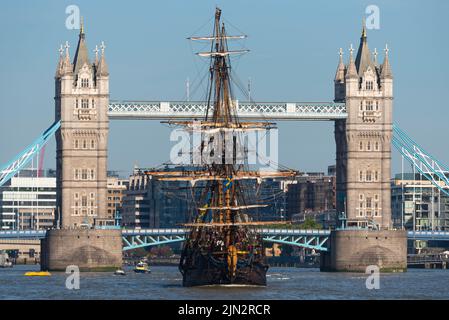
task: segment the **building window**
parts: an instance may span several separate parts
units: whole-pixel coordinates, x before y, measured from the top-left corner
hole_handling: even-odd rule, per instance
[[[378,151],[379,149],[379,144],[376,140],[375,145],[375,150]]]
[[[86,207],[87,205],[87,196],[83,195],[82,198],[82,207]]]
[[[82,78],[81,81],[81,87],[86,88],[90,87],[89,86],[89,80],[86,78]]]
[[[78,199],[79,197],[79,193],[74,193],[74,199]]]
[[[372,206],[372,199],[371,197],[367,197],[366,200],[366,208],[371,208]]]
[[[74,142],[74,148],[77,149],[79,148],[79,141],[77,138]]]
[[[363,150],[363,143],[364,142],[360,141],[359,146],[359,150]]]
[[[376,111],[380,110],[379,109],[379,101],[376,100]]]
[[[87,174],[88,174],[88,170],[86,169],[82,169],[82,173],[81,178],[82,180],[86,180],[88,179]]]
[[[95,142],[92,138],[91,143],[91,149],[94,149],[95,147]]]
[[[372,174],[370,170],[366,171],[366,180],[367,182],[371,182],[372,180]]]
[[[85,109],[89,108],[89,103],[88,99],[81,99],[81,106],[84,110]]]
[[[371,151],[371,145],[369,140],[367,143],[367,151]]]
[[[378,171],[375,171],[374,174],[374,180],[377,181],[378,181]]]
[[[79,179],[79,170],[77,169],[73,170],[75,171],[74,174],[74,179],[77,180]]]
[[[87,145],[86,140],[83,140],[83,149],[87,149]]]
[[[363,100],[361,100],[360,103],[360,111],[363,111]]]
[[[363,171],[359,171],[359,180],[360,182],[363,181]]]
[[[78,99],[75,99],[75,107],[77,110],[79,106],[78,105]]]
[[[93,102],[91,104],[91,108],[95,108],[95,101],[93,98],[91,102]]]
[[[366,89],[369,90],[373,90],[373,81],[366,81]]]
[[[366,111],[373,111],[373,101],[366,101]]]
[[[90,194],[90,199],[94,199],[95,197],[95,195],[92,191]]]
[[[94,169],[91,169],[90,172],[90,177],[93,181],[95,179],[95,175],[94,171],[95,173]]]
[[[359,197],[360,200],[363,200],[364,196],[363,194],[360,194]]]

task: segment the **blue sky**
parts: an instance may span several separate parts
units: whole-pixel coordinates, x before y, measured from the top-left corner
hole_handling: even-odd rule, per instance
[[[136,100],[181,100],[185,98],[185,82],[188,77],[193,81],[204,68],[204,62],[192,54],[198,50],[185,39],[191,34],[208,34],[215,6],[222,7],[224,20],[230,25],[229,30],[235,34],[239,29],[250,37],[243,43],[251,52],[235,61],[234,69],[244,83],[250,76],[252,80],[252,97],[257,101],[331,101],[333,97],[333,80],[338,60],[338,49],[342,46],[346,54],[351,43],[357,48],[366,6],[374,4],[380,8],[380,30],[368,30],[368,40],[371,51],[377,46],[382,61],[385,43],[389,44],[395,91],[394,120],[417,141],[444,163],[449,164],[447,124],[449,116],[449,105],[447,97],[449,90],[449,18],[449,2],[444,0],[422,1],[375,0],[361,1],[234,0],[218,1],[197,0],[157,1],[21,1],[2,2],[0,16],[0,164],[6,163],[40,134],[54,120],[54,76],[60,44],[70,41],[73,56],[79,30],[65,29],[66,7],[73,4],[78,5],[85,20],[87,42],[92,55],[95,45],[104,40],[110,72],[111,99]],[[156,121],[130,121],[114,120],[110,124],[109,169],[129,171],[133,165],[150,166],[169,160],[169,130]],[[335,146],[332,122],[281,122],[279,126],[280,147],[279,160],[284,165],[301,170],[322,171],[335,160]],[[55,144],[53,140],[46,152],[45,166],[55,168]],[[393,153],[393,173],[400,170],[400,156]]]

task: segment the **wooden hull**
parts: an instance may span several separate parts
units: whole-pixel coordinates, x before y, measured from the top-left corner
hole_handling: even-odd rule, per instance
[[[188,287],[194,286],[217,285],[241,285],[266,286],[266,273],[268,269],[268,265],[260,261],[248,262],[240,262],[237,266],[234,277],[230,277],[226,264],[224,262],[218,261],[208,256],[198,255],[189,265],[183,264],[181,259],[180,270],[183,275],[183,286]]]

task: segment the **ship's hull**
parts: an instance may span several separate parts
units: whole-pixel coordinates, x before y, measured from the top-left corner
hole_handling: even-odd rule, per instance
[[[180,264],[180,270],[183,275],[183,286],[188,287],[195,286],[218,285],[243,285],[266,286],[266,273],[269,266],[262,262],[239,263],[235,271],[235,275],[231,277],[225,264],[208,256],[199,255],[190,266]]]

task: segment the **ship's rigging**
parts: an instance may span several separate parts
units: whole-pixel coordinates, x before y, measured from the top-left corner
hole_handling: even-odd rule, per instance
[[[252,202],[248,199],[248,181],[255,180],[260,183],[261,179],[269,178],[292,177],[297,173],[293,170],[279,171],[259,171],[249,170],[248,163],[244,160],[247,150],[243,148],[245,140],[244,135],[252,131],[265,132],[276,127],[272,122],[240,122],[232,94],[231,71],[231,56],[248,52],[250,50],[229,50],[228,40],[245,39],[245,35],[227,35],[225,25],[221,20],[221,10],[216,8],[213,31],[212,36],[189,37],[190,41],[210,41],[210,52],[203,51],[196,53],[201,57],[208,57],[210,61],[207,106],[204,118],[198,121],[167,121],[169,125],[182,128],[191,134],[201,135],[200,143],[193,152],[199,155],[200,164],[193,170],[172,171],[168,173],[154,172],[144,172],[162,181],[188,181],[192,188],[201,185],[201,189],[189,222],[184,226],[191,229],[183,248],[179,267],[183,277],[183,285],[188,286],[218,284],[239,284],[266,285],[266,269],[264,247],[260,236],[253,228],[266,224],[279,223],[255,221],[249,213],[253,209],[268,207],[264,203]]]

